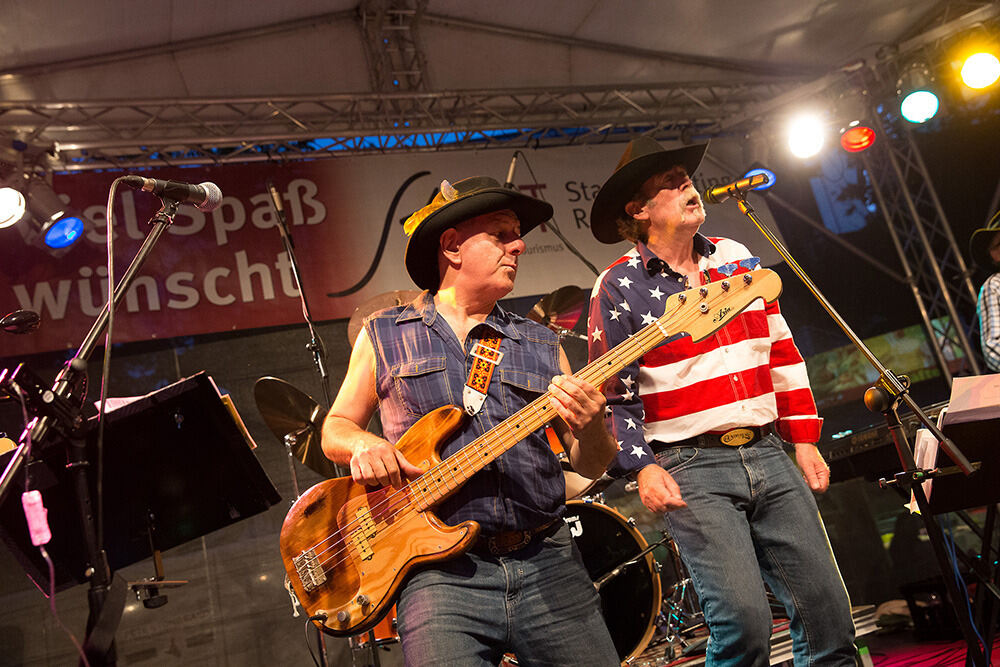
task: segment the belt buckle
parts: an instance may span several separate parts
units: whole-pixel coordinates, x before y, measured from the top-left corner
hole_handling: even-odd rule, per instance
[[[725,445],[732,447],[737,447],[753,441],[756,434],[752,429],[744,428],[737,428],[726,432],[720,436],[720,441]]]
[[[487,545],[489,552],[495,556],[499,556],[507,554],[517,550],[527,545],[531,539],[531,533],[528,531],[512,531],[490,536],[487,540]]]

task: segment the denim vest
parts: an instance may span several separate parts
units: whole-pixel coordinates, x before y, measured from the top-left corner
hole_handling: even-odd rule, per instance
[[[420,417],[443,405],[462,405],[462,393],[475,357],[469,356],[446,320],[437,313],[432,296],[426,291],[411,304],[380,311],[367,320],[365,326],[376,353],[376,387],[384,436],[394,444]],[[433,509],[449,525],[466,520],[478,520],[484,533],[535,528],[561,515],[565,486],[561,465],[546,440],[544,430],[540,428],[481,470],[449,498]],[[441,459],[448,457],[545,392],[552,377],[560,373],[558,337],[548,328],[505,311],[497,304],[484,323],[476,326],[469,334],[465,347],[469,350],[483,337],[500,334],[503,358],[495,370],[481,411],[467,420],[440,448]]]

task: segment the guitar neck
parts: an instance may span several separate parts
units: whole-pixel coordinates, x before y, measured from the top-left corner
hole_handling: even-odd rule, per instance
[[[670,336],[683,332],[690,334],[695,341],[703,339],[725,325],[757,298],[763,297],[770,302],[777,298],[781,288],[780,279],[770,270],[758,270],[707,286],[682,292],[669,298],[662,316],[577,372],[575,376],[597,388],[629,364],[659,345]],[[440,463],[430,468],[419,478],[410,483],[411,500],[419,510],[427,509],[451,495],[475,474],[533,432],[556,417],[557,413],[549,402],[552,392],[546,392],[495,427]]]

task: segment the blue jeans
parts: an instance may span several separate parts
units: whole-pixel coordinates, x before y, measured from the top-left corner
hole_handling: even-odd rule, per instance
[[[621,663],[600,611],[600,600],[566,525],[562,523],[556,532],[508,556],[494,557],[471,552],[415,574],[402,590],[398,604],[398,625],[405,663],[417,667],[427,665],[465,667],[479,665],[497,667],[504,653],[514,652],[520,665],[566,666],[571,665],[616,666]]]
[[[771,435],[752,445],[735,448],[673,448],[657,454],[657,461],[675,478],[688,507],[665,514],[667,526],[679,549],[695,587],[711,633],[707,651],[708,666],[768,666],[772,621],[764,581],[784,605],[790,619],[794,664],[798,667],[821,665],[855,666],[854,629],[848,596],[836,564],[814,498],[777,436]]]

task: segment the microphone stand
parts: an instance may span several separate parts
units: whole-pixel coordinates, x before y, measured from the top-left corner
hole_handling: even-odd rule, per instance
[[[81,344],[75,356],[59,371],[51,389],[45,390],[38,379],[22,364],[10,375],[0,374],[0,387],[12,395],[22,394],[38,417],[26,425],[17,447],[0,479],[0,503],[7,491],[11,481],[25,462],[30,447],[44,447],[55,431],[67,439],[75,440],[85,423],[81,413],[84,397],[80,388],[85,386],[87,363],[108,323],[110,312],[118,306],[157,242],[173,220],[180,202],[162,196],[162,207],[149,221],[152,227],[130,265],[114,290],[111,304],[102,310]],[[104,617],[105,601],[112,590],[112,577],[103,543],[99,543],[94,519],[87,471],[91,468],[83,442],[70,442],[67,452],[68,467],[72,472],[89,567],[86,574],[90,580],[88,595],[89,612],[85,650],[99,621],[102,637],[109,642],[107,648],[91,646],[87,654],[91,665],[116,664],[114,637],[124,603],[124,594],[115,618]]]
[[[960,591],[948,565],[951,561],[944,544],[944,537],[940,527],[931,513],[921,483],[928,478],[928,471],[917,469],[912,451],[898,416],[899,402],[905,403],[939,442],[940,446],[956,465],[955,471],[970,476],[979,465],[972,465],[955,445],[920,408],[908,393],[909,377],[899,376],[886,368],[843,319],[777,237],[758,217],[746,198],[747,193],[744,189],[733,188],[726,193],[737,200],[741,212],[746,215],[774,247],[834,321],[879,374],[879,380],[865,392],[864,402],[870,411],[883,413],[903,469],[891,483],[880,482],[880,486],[894,483],[912,490],[933,549],[947,592],[967,646],[967,655],[976,667],[986,667],[985,656],[966,611],[967,592]]]
[[[315,328],[302,280],[300,268],[294,250],[294,242],[285,217],[281,195],[269,179],[266,184],[278,222],[278,226],[283,246],[289,258],[293,279],[298,290],[302,307],[302,313],[310,333],[310,341],[305,347],[312,355],[315,368],[319,374],[327,410],[332,404],[332,400],[328,370],[326,364],[326,356],[325,347]],[[324,634],[318,625],[313,624],[315,628],[317,646],[319,654],[319,664],[324,667],[329,664]],[[285,443],[288,454],[293,484],[296,494],[300,493],[297,474],[292,458],[292,445],[294,441],[294,434],[285,435]],[[343,476],[343,471],[335,463],[334,467],[338,476]]]
[[[332,400],[328,370],[326,364],[326,354],[324,345],[316,331],[303,284],[299,265],[294,250],[294,242],[287,225],[280,194],[272,183],[268,180],[267,188],[272,201],[279,225],[279,229],[283,246],[290,260],[293,278],[301,300],[303,316],[307,324],[310,334],[310,341],[306,347],[312,354],[315,366],[320,378],[327,407],[332,404]]]

